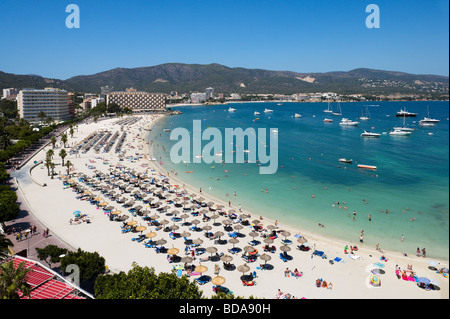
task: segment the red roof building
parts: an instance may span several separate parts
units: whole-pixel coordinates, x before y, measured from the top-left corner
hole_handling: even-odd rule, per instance
[[[24,268],[31,269],[26,276],[26,281],[31,287],[31,291],[30,296],[23,296],[21,292],[18,292],[22,299],[95,299],[92,295],[70,282],[56,272],[38,262],[15,255],[1,261],[0,263],[10,262],[12,260],[16,269],[21,262],[25,263]]]

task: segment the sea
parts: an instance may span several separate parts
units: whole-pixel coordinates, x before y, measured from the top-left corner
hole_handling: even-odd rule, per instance
[[[190,185],[237,207],[239,205],[255,217],[265,216],[282,224],[359,245],[360,235],[363,230],[363,245],[375,248],[377,244],[383,249],[414,255],[417,248],[425,248],[429,257],[448,260],[449,252],[449,101],[444,101],[393,102],[301,103],[292,102],[234,103],[219,105],[185,106],[175,107],[183,114],[166,117],[157,122],[147,139],[153,142],[153,156],[167,172],[177,172],[177,178]],[[225,129],[255,128],[258,149],[264,146],[267,154],[278,145],[276,173],[260,174],[261,161],[246,161],[239,163],[237,157],[228,163],[216,153],[218,163],[193,162],[202,154],[195,154],[193,144],[201,142],[203,147],[212,141],[195,139],[193,128],[195,119],[201,122],[201,129],[218,128],[222,134],[221,144],[225,150]],[[170,136],[182,127],[190,133],[191,159],[175,163],[170,155],[172,148],[178,145],[180,136]],[[410,136],[393,136],[388,134],[395,126],[404,126],[416,128]],[[427,116],[440,120],[434,127],[419,127],[419,120]],[[339,124],[343,117],[361,122],[358,126],[344,127]],[[236,154],[249,149],[248,138],[244,138],[243,147],[237,147],[237,140],[233,145]],[[395,117],[396,113],[402,109],[419,114],[416,117]],[[361,138],[363,130],[382,134],[379,138]],[[329,107],[336,111],[340,108],[342,117],[322,112]],[[358,169],[357,164],[376,166],[376,170]],[[277,141],[270,145],[269,134],[277,134]],[[353,159],[351,164],[338,162],[340,158]],[[265,129],[266,137],[258,133],[258,128]],[[366,121],[358,120],[363,115],[371,118]],[[324,122],[324,118],[333,119],[329,124]],[[231,106],[236,112],[228,112]],[[274,110],[266,113],[265,109]],[[293,116],[300,113],[300,118]]]

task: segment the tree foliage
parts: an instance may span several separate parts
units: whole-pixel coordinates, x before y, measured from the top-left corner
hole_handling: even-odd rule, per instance
[[[178,277],[173,273],[161,273],[157,275],[153,268],[139,266],[133,262],[133,267],[128,273],[122,272],[110,275],[99,276],[95,283],[95,295],[97,299],[198,299],[202,298],[202,293],[194,282],[190,282],[187,276]]]
[[[87,252],[83,251],[79,248],[76,252],[70,251],[61,259],[61,268],[64,269],[70,264],[74,264],[78,266],[80,270],[80,280],[86,280],[90,281],[95,279],[99,275],[104,273],[105,269],[105,259],[96,252]]]

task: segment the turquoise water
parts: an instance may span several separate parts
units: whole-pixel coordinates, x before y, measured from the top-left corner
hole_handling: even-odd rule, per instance
[[[373,247],[379,242],[381,248],[414,254],[417,247],[426,248],[429,257],[448,259],[449,236],[449,102],[372,102],[367,103],[341,103],[343,117],[357,120],[366,109],[366,105],[379,105],[369,107],[371,121],[361,121],[359,127],[343,127],[339,125],[341,117],[321,112],[328,107],[326,103],[243,103],[218,106],[190,106],[177,108],[184,114],[177,116],[171,116],[159,121],[149,136],[149,140],[154,140],[154,155],[167,171],[177,170],[178,177],[187,183],[234,205],[241,205],[256,216],[263,215],[282,223],[292,225],[331,237],[343,239],[358,244],[360,232],[364,228],[364,244]],[[192,132],[192,120],[201,120],[203,130],[209,127],[218,127],[223,133],[225,128],[259,128],[278,129],[278,171],[271,175],[259,174],[259,167],[254,163],[173,164],[168,153],[176,141],[170,141],[170,133],[162,130],[183,127]],[[404,106],[408,111],[420,113],[416,118],[406,118],[406,124],[417,128],[410,137],[395,137],[384,134],[378,139],[361,138],[360,134],[365,130],[382,133],[403,124],[403,120],[394,116]],[[424,128],[418,126],[418,121],[427,115],[428,105],[431,117],[442,120],[436,127]],[[376,171],[361,170],[356,167],[358,163],[378,166]],[[337,160],[342,157],[353,158],[353,164],[341,164]],[[259,120],[255,121],[254,110],[260,111]],[[227,111],[230,105],[237,109],[233,114]],[[324,118],[332,118],[334,123],[323,123]],[[274,109],[273,113],[262,113],[265,108]],[[293,118],[295,112],[302,114],[301,118]],[[333,205],[338,200],[341,206]]]

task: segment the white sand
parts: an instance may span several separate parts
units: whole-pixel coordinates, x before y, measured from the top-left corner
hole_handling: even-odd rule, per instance
[[[381,287],[374,287],[369,284],[371,265],[380,261],[381,252],[361,246],[356,253],[362,259],[354,260],[343,253],[343,247],[348,243],[337,240],[333,240],[298,229],[293,229],[284,225],[279,227],[293,234],[288,238],[293,241],[289,254],[294,257],[292,261],[283,262],[279,257],[282,235],[273,242],[277,249],[275,253],[267,253],[273,258],[267,263],[273,265],[274,269],[261,271],[255,268],[264,262],[259,259],[255,262],[247,264],[252,272],[257,271],[256,285],[252,287],[244,287],[240,279],[242,272],[224,270],[222,262],[218,262],[221,269],[220,275],[226,278],[224,286],[233,291],[236,296],[268,298],[275,298],[278,289],[299,298],[380,299],[444,299],[449,298],[449,290],[448,279],[428,268],[428,258],[412,256],[404,257],[400,253],[384,251],[384,255],[388,258],[388,262],[383,262],[385,274],[380,275]],[[70,189],[64,189],[62,180],[55,176],[53,180],[47,174],[47,170],[42,164],[30,172],[34,160],[44,160],[46,151],[52,147],[49,145],[20,170],[10,174],[18,180],[19,190],[23,193],[34,216],[50,229],[50,233],[57,236],[75,249],[80,248],[87,251],[96,251],[106,259],[107,266],[114,272],[130,270],[133,261],[142,266],[154,267],[157,272],[170,272],[174,264],[168,263],[166,254],[157,254],[154,250],[132,240],[138,233],[121,233],[121,222],[111,222],[104,212],[88,202],[76,199],[77,194]],[[145,163],[155,169],[160,169],[155,161],[149,161],[146,157],[133,162],[126,159],[120,162],[114,151],[115,145],[110,152],[95,154],[92,148],[87,154],[67,156],[65,160],[70,160],[74,165],[74,173],[82,172],[92,177],[94,169],[88,169],[89,164],[102,172],[109,173],[110,165],[121,164],[140,172],[146,172]],[[127,149],[126,157],[137,153],[147,155],[149,151],[143,139],[146,133],[142,128],[151,126],[156,116],[143,116],[137,124],[125,128],[128,135],[123,149]],[[415,283],[397,279],[394,272],[396,264],[405,269],[410,263],[418,277],[426,277],[440,282],[440,290],[426,291],[418,287]],[[120,126],[114,124],[118,119],[108,119],[96,123],[80,124],[69,144],[74,145],[96,130],[103,128],[111,130],[113,134],[120,130]],[[296,249],[297,243],[294,234],[301,234],[308,239],[308,245],[326,253],[328,260],[317,257],[311,258],[311,251],[303,252]],[[166,238],[166,248],[177,247],[180,251],[179,256],[183,257],[185,245],[182,238],[171,240],[169,234],[159,230],[155,239]],[[76,209],[90,216],[91,224],[70,225],[69,221]],[[200,238],[204,241],[201,247],[214,246],[214,241],[203,236],[203,232],[194,232],[179,223],[180,227],[177,232],[188,231],[193,235],[189,238]],[[64,176],[66,169],[60,166],[61,160],[58,155],[60,148],[55,148],[54,162],[58,164],[54,171]],[[333,283],[333,289],[317,288],[314,283],[318,277]],[[122,205],[107,198],[99,192],[93,192],[104,198],[110,205],[131,216]],[[304,274],[301,278],[285,277],[284,272],[287,267],[292,271],[296,268]],[[215,278],[213,261],[201,263],[209,268],[205,274]],[[210,282],[201,286],[205,296],[211,296],[213,284]],[[237,267],[245,263],[240,254],[234,254],[232,263]],[[154,231],[155,227],[147,226],[147,222],[138,216],[133,218],[148,228],[144,233]],[[252,237],[239,238],[238,248],[247,246]],[[207,190],[203,190],[201,196],[220,204],[228,205],[208,195]],[[216,245],[218,252],[228,254],[229,243],[225,245]],[[223,239],[229,239],[222,226],[214,226],[211,220],[212,232],[221,231],[225,232]],[[346,263],[335,262],[332,266],[328,261],[340,256]],[[248,234],[252,229],[247,225],[240,233]],[[186,185],[186,191],[197,194],[197,190]],[[264,218],[262,222],[265,227],[274,222]],[[171,184],[183,184],[170,176]],[[252,214],[250,221],[265,213]],[[443,266],[448,267],[448,261],[437,261]],[[187,221],[202,218],[190,216]],[[158,214],[163,219],[171,219],[163,214]],[[262,246],[258,244],[257,249],[262,254]],[[47,183],[47,187],[42,187],[37,184]],[[199,256],[193,263],[199,264]],[[206,253],[200,256],[205,257],[210,254]],[[220,216],[219,223],[225,218]]]

